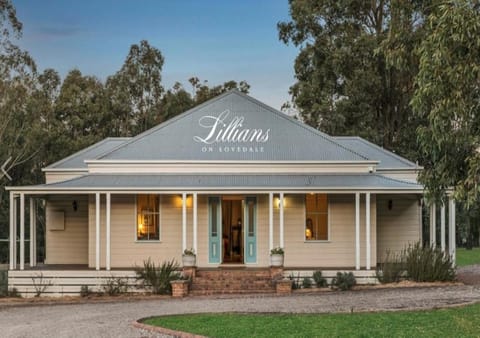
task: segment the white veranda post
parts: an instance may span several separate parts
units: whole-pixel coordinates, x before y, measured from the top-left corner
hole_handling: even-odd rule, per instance
[[[358,270],[360,269],[360,193],[356,192],[358,193],[355,193],[355,269]]]
[[[187,206],[186,193],[182,193],[182,252],[186,250],[187,246],[187,232],[186,234],[187,228],[187,214],[186,209],[187,211]]]
[[[370,204],[370,197],[371,195],[369,191],[367,194],[366,192],[366,208],[365,206],[366,212],[366,269],[370,271],[371,265],[371,233]]]

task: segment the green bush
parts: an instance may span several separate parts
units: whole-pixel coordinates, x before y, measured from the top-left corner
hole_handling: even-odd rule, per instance
[[[350,290],[355,284],[356,286],[356,281],[355,277],[352,272],[337,272],[337,273],[336,277],[332,279],[332,287],[337,288],[343,291]]]
[[[305,277],[302,282],[302,287],[305,288],[311,288],[312,286],[312,281],[309,277]]]
[[[6,297],[8,294],[8,271],[2,270],[0,270],[0,297]]]
[[[80,289],[80,296],[83,297],[88,297],[92,293],[88,286],[89,285],[82,285]]]
[[[401,278],[405,272],[405,268],[404,255],[400,253],[393,253],[388,250],[387,251],[384,262],[379,265],[376,270],[376,276],[381,283],[393,283],[399,282]]]
[[[317,287],[321,288],[322,287],[327,287],[328,285],[327,280],[322,276],[322,272],[320,271],[315,271],[313,275],[313,278]]]
[[[106,278],[104,285],[102,285],[102,292],[109,295],[110,296],[115,296],[120,294],[125,293],[128,291],[128,280],[120,277],[111,277],[107,279]]]
[[[170,281],[180,279],[181,277],[180,273],[178,272],[179,264],[173,259],[170,261],[163,262],[161,266],[157,267],[150,258],[146,261],[144,261],[144,267],[135,267],[135,271],[137,276],[137,280],[141,281],[141,286],[146,289],[150,289],[154,294],[171,294],[172,292],[171,288]]]
[[[300,275],[298,272],[298,275],[296,277],[292,274],[289,275],[289,279],[292,280],[292,288],[293,290],[298,289],[301,287],[300,280]]]
[[[427,246],[423,247],[419,241],[404,250],[403,254],[403,258],[408,278],[417,282],[451,281],[455,280],[456,276],[453,262],[449,254],[442,252],[439,248]]]

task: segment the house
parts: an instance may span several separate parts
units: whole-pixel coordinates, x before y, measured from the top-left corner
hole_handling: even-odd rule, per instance
[[[261,269],[270,267],[270,250],[275,247],[285,248],[284,273],[322,270],[327,272],[352,271],[367,281],[375,275],[375,268],[388,250],[399,250],[409,243],[421,240],[423,186],[417,183],[418,165],[358,137],[332,137],[310,127],[234,89],[132,138],[108,138],[45,168],[46,183],[42,185],[10,187],[10,265],[9,282],[26,292],[34,274],[43,273],[58,279],[83,275],[88,271],[89,277],[131,275],[132,267],[148,259],[159,262],[174,258],[180,262],[184,249],[194,248],[197,269]],[[45,262],[37,263],[36,252],[35,204],[46,203],[46,255]],[[455,253],[455,214],[449,212],[449,251]],[[25,247],[26,232],[31,237],[29,262],[26,266]],[[445,207],[442,207],[442,246],[445,250]],[[66,281],[64,293],[74,292]],[[26,209],[30,210],[30,222],[25,221]],[[19,237],[19,255],[13,241]],[[449,206],[452,211],[454,201],[450,199]]]

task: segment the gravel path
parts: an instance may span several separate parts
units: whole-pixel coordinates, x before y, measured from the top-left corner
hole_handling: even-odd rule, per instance
[[[207,298],[201,297],[189,297],[184,299],[144,300],[128,302],[64,305],[30,306],[14,307],[10,306],[0,307],[0,336],[5,337],[150,337],[152,334],[133,328],[130,324],[137,319],[154,315],[206,312],[257,312],[310,313],[349,312],[409,309],[426,309],[466,303],[480,302],[480,285],[475,286],[451,286],[424,288],[378,289],[358,291],[306,294],[300,294],[282,297],[276,296],[246,296]]]

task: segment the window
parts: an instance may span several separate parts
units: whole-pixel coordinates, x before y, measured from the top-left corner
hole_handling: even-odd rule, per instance
[[[305,232],[305,238],[307,241],[322,240],[329,240],[328,231],[328,199],[327,194],[307,194],[305,198],[306,217]]]
[[[141,241],[156,240],[160,240],[159,233],[159,207],[160,201],[158,195],[151,195],[153,194],[146,195],[140,194],[142,195],[137,195],[137,219],[136,232],[137,240]]]

